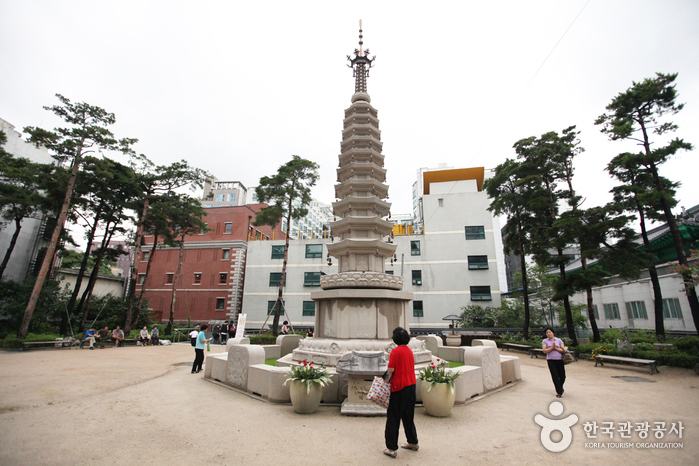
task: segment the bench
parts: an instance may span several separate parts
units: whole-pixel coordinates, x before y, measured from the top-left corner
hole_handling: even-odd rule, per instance
[[[531,345],[527,345],[511,343],[502,343],[502,346],[506,348],[509,352],[510,348],[525,351],[529,352],[528,351],[533,348]]]
[[[74,346],[78,346],[80,344],[80,340],[55,340],[53,341],[43,341],[21,342],[20,351],[24,351],[24,349],[29,349],[33,347],[47,346],[55,348],[70,348]]]
[[[603,367],[603,362],[616,362],[650,366],[650,375],[653,375],[655,373],[660,373],[657,369],[655,360],[640,359],[627,357],[604,355],[599,354],[594,356],[595,362],[595,367],[597,367],[598,363]]]
[[[536,357],[538,360],[539,355],[544,355],[543,350],[542,348],[531,348],[528,353],[530,355],[530,359],[534,357]]]

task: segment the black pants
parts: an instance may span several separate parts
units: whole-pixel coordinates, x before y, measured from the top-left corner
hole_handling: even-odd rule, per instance
[[[399,427],[402,420],[408,444],[418,444],[418,440],[416,430],[414,423],[414,413],[416,398],[416,385],[410,385],[399,391],[391,393],[386,422],[385,433],[385,438],[386,448],[390,450],[398,450],[398,445]]]
[[[204,349],[195,349],[195,359],[192,367],[192,371],[201,371],[204,360]]]
[[[562,395],[564,390],[563,387],[565,380],[566,376],[565,371],[565,367],[562,360],[547,360],[548,365],[555,388],[558,395]]]

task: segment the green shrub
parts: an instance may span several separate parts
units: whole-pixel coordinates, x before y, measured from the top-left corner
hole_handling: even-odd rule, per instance
[[[269,333],[258,335],[249,337],[251,344],[262,345],[271,345],[276,344],[276,337]]]
[[[602,335],[601,334],[601,339],[603,342],[614,343],[618,340],[622,339],[622,334],[620,330],[616,329],[606,329]]]
[[[657,338],[655,333],[644,329],[641,329],[634,332],[633,333],[629,332],[629,338],[632,343],[650,343],[652,348],[652,343],[657,343]]]
[[[694,356],[699,356],[699,337],[693,336],[686,336],[681,338],[672,340],[668,340],[668,343],[672,343],[676,349],[680,351],[688,354]]]

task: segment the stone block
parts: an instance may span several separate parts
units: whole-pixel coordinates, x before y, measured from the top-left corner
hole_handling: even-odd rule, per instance
[[[227,370],[225,376],[225,383],[241,390],[247,391],[247,387],[249,371],[249,366],[257,364],[264,364],[265,360],[265,353],[264,349],[257,345],[231,345],[228,350]]]
[[[463,356],[464,352],[464,347],[458,347],[440,346],[436,355],[433,351],[433,355],[441,359],[449,361],[460,362],[464,362]]]
[[[443,342],[441,338],[435,335],[428,335],[424,336],[422,335],[420,336],[415,336],[416,340],[424,341],[426,345],[426,349],[436,355],[438,354],[438,349],[443,346]]]
[[[502,380],[503,385],[509,383],[516,381],[521,380],[521,371],[519,357],[513,356],[507,356],[501,355],[500,357]]]
[[[673,348],[673,344],[655,343],[653,343],[653,349],[657,351],[660,351],[669,350]]]
[[[289,367],[275,367],[264,364],[256,364],[249,367],[248,385],[247,392],[256,394],[274,403],[286,403],[290,402],[289,385],[284,385],[290,373]]]
[[[231,338],[227,340],[226,347],[226,351],[227,353],[231,346],[236,345],[250,345],[250,339],[245,337],[244,337],[242,338]]]
[[[224,383],[227,364],[228,353],[217,353],[215,354],[207,354],[204,367],[204,377],[207,379],[213,379]]]
[[[497,347],[497,345],[495,341],[482,339],[476,339],[472,340],[471,346],[492,346]]]
[[[482,369],[479,367],[464,365],[451,370],[459,372],[462,374],[455,380],[455,404],[462,404],[474,396],[482,394],[484,391]]]
[[[483,383],[485,390],[492,390],[502,386],[502,371],[500,361],[500,355],[497,347],[487,346],[477,346],[475,347],[460,347],[464,352],[464,358],[463,362],[467,365],[480,367],[482,370]]]
[[[300,340],[304,338],[302,335],[291,334],[289,335],[279,335],[276,340],[276,345],[280,346],[280,355],[276,357],[282,357],[293,352],[299,345]]]
[[[277,344],[278,345],[260,345],[265,351],[265,359],[278,359],[282,356],[281,353],[281,346]]]

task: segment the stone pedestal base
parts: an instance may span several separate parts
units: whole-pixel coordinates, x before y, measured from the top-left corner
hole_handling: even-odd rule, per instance
[[[299,341],[299,345],[292,353],[278,360],[277,365],[286,364],[290,365],[305,360],[319,364],[324,363],[328,366],[334,367],[345,353],[353,351],[362,352],[382,351],[389,354],[396,345],[392,340],[335,339],[307,338]],[[413,338],[408,345],[413,352],[416,364],[432,362],[432,353],[426,349],[425,342]]]
[[[372,416],[385,416],[387,411],[387,410],[377,405],[370,402],[356,403],[350,402],[348,398],[344,400],[341,406],[341,414],[352,416],[363,416],[367,417]]]

